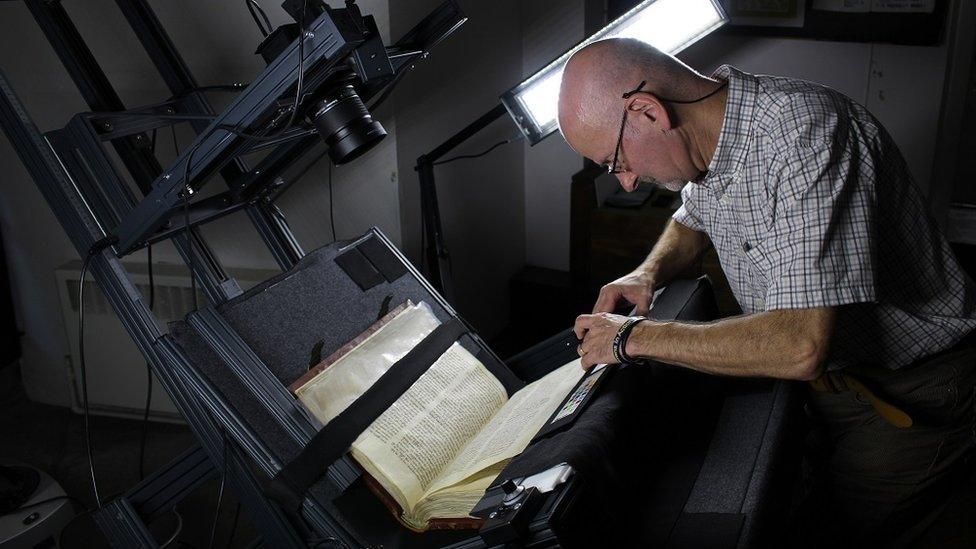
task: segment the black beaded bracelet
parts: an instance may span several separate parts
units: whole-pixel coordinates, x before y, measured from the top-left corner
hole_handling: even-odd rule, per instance
[[[634,359],[626,354],[626,344],[633,329],[637,324],[648,319],[641,317],[630,317],[620,327],[614,337],[612,345],[612,349],[614,356],[618,363],[625,364],[643,364],[645,361],[641,359]]]

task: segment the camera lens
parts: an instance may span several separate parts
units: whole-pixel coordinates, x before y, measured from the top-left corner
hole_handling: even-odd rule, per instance
[[[314,104],[310,112],[310,117],[328,147],[329,155],[336,165],[346,163],[360,156],[369,150],[385,137],[387,133],[381,124],[374,120],[353,87],[348,84],[332,90]]]

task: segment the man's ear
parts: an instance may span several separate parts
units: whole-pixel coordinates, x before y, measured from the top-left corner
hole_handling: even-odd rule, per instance
[[[655,96],[649,93],[638,93],[633,96],[628,104],[628,110],[639,112],[651,122],[655,128],[665,132],[672,129],[671,117],[665,105]]]

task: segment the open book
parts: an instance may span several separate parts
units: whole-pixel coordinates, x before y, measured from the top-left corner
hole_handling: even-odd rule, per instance
[[[423,375],[352,444],[351,455],[378,484],[399,511],[398,519],[414,532],[442,527],[474,527],[479,524],[469,513],[509,460],[522,452],[584,373],[578,360],[570,362],[508,397],[504,388],[485,366],[460,344],[455,342]],[[440,323],[426,304],[407,304],[392,312],[344,348],[334,354],[291,387],[298,398],[324,425],[337,416]]]

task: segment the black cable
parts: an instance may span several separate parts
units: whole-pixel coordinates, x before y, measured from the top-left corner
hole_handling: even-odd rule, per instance
[[[90,425],[90,413],[87,384],[87,369],[85,357],[84,316],[84,289],[86,276],[92,259],[103,249],[117,242],[117,237],[111,236],[95,242],[89,249],[84,260],[79,280],[78,295],[78,301],[79,313],[78,320],[79,360],[80,364],[83,404],[86,450],[89,466],[93,492],[97,509],[101,509],[102,505],[93,464],[93,446]]]
[[[58,534],[58,547],[64,547],[63,537],[69,526],[82,517],[87,516],[97,510],[95,509],[86,509],[81,512],[77,514],[70,519],[62,526],[60,531]]]
[[[193,310],[198,310],[198,304],[196,286],[195,260],[192,241],[193,237],[191,230],[189,210],[189,201],[192,189],[188,183],[184,191],[183,204],[185,227],[185,233],[187,241],[187,254],[189,262],[191,289],[191,295]],[[190,152],[187,166],[189,166],[189,161],[192,156],[193,151]]]
[[[304,50],[306,9],[308,0],[303,0],[299,26],[300,33],[298,42],[299,54],[295,101],[290,113],[288,122],[275,134],[260,135],[252,134],[242,131],[238,126],[221,125],[216,128],[251,139],[273,139],[279,137],[289,130],[294,121],[300,106],[304,77],[304,71],[303,67],[305,58]],[[194,309],[197,309],[196,282],[194,273],[194,259],[192,249],[192,236],[190,231],[189,214],[189,200],[192,193],[192,187],[190,177],[193,156],[204,140],[198,138],[196,143],[189,151],[184,167],[184,214],[186,226],[187,247],[191,274],[191,287]]]
[[[250,2],[258,11],[261,15],[263,19],[269,34],[275,29],[271,22],[267,14],[257,0],[250,0]]]
[[[301,103],[303,94],[304,70],[303,66],[305,59],[304,44],[306,36],[305,24],[307,3],[308,0],[303,0],[301,14],[299,20],[299,33],[298,46],[299,50],[298,67],[298,74],[297,78],[295,100],[289,116],[288,122],[279,129],[277,133],[262,135],[248,133],[235,126],[225,125],[221,125],[216,128],[225,130],[249,139],[274,139],[280,137],[289,130],[294,122]]]
[[[236,530],[237,528],[241,510],[241,505],[238,501],[235,511],[226,547],[226,549],[231,549],[233,546],[233,540],[236,534]]]
[[[522,134],[521,136],[496,143],[484,151],[476,154],[455,156],[444,160],[438,161],[433,163],[434,166],[444,164],[458,160],[478,158],[486,155],[501,146],[514,142],[519,141],[525,137]]]
[[[146,365],[147,382],[146,389],[146,397],[142,422],[142,429],[139,456],[139,479],[145,479],[144,462],[145,452],[148,435],[148,421],[152,398],[153,383],[151,367],[147,360]],[[154,273],[152,255],[152,245],[147,245],[147,263],[149,290],[149,301],[148,306],[150,311],[154,311],[155,294]]]
[[[330,223],[333,241],[337,241],[337,236],[335,227],[334,206],[333,189],[332,166],[331,160],[328,164],[328,175],[329,201]]]
[[[213,549],[218,521],[222,504],[228,465],[227,463],[228,441],[226,437],[226,432],[223,435],[223,460],[220,485],[219,486],[218,496],[209,538],[208,549]]]
[[[244,2],[255,24],[258,28],[263,37],[267,37],[269,33],[261,22],[258,18],[255,12],[253,7],[254,3],[253,0],[245,0]]]
[[[177,523],[173,533],[167,540],[159,545],[160,549],[165,549],[175,542],[178,537],[182,532],[183,526],[183,520],[181,515],[178,511],[175,506],[170,510],[176,515]]]
[[[189,151],[187,160],[185,165],[183,203],[185,227],[185,237],[187,241],[187,250],[188,266],[190,271],[191,293],[191,297],[194,311],[198,308],[196,289],[195,262],[193,251],[193,236],[191,230],[189,212],[189,202],[192,191],[190,184],[190,168],[193,156],[199,145],[199,143]],[[173,143],[175,152],[178,158],[180,153],[179,146],[174,128],[173,133]]]
[[[294,182],[299,180],[309,171],[330,151],[327,147],[326,149],[319,154],[296,174],[296,175],[292,178]]]
[[[84,288],[85,280],[91,259],[96,255],[91,252],[85,258],[79,282],[78,300],[79,312],[78,328],[79,332],[79,347],[81,378],[83,402],[84,424],[87,457],[89,464],[92,487],[95,500],[96,508],[101,509],[101,501],[98,490],[96,477],[93,464],[93,447],[90,426],[90,415],[87,385],[87,372],[85,359],[84,338]]]

